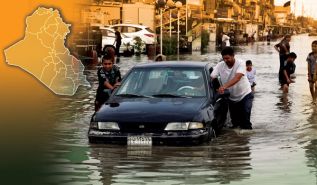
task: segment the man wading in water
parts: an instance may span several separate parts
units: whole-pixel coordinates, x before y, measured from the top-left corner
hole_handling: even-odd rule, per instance
[[[212,79],[218,78],[220,76],[222,86],[217,89],[220,94],[224,94],[225,90],[228,89],[230,93],[229,100],[229,108],[232,125],[233,128],[238,128],[250,130],[252,129],[252,124],[250,121],[253,97],[253,93],[251,91],[251,87],[248,80],[246,76],[246,67],[245,62],[235,59],[234,54],[234,50],[230,47],[225,47],[221,53],[223,60],[216,65],[211,75]]]
[[[276,44],[274,47],[279,53],[279,58],[280,62],[279,69],[279,82],[281,83],[284,76],[283,72],[284,64],[285,60],[286,62],[287,56],[290,52],[290,45],[289,43],[291,39],[291,36],[289,35],[285,35],[285,36],[280,43]]]

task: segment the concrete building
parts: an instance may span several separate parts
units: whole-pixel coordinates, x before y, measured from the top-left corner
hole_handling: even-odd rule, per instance
[[[294,14],[291,13],[291,7],[289,6],[275,6],[274,13],[274,15],[276,19],[276,25],[277,25],[274,32],[279,35],[292,34],[294,30],[295,18]]]
[[[124,3],[122,6],[122,23],[137,24],[149,26],[152,30],[154,30],[155,24],[154,18],[155,6],[150,4],[140,3],[142,2],[137,2],[133,4],[128,4]]]
[[[81,9],[80,18],[80,22],[84,24],[97,25],[97,24],[104,25],[109,25],[121,23],[140,24],[148,26],[152,29],[154,29],[154,9],[155,7],[152,0],[146,3],[135,1],[120,1],[120,2],[113,0],[109,0],[105,1],[99,0],[101,1],[93,1],[85,3],[80,3]]]
[[[121,16],[122,2],[108,1],[98,1],[100,2],[92,1],[94,2],[82,3],[79,5],[81,6],[80,13],[80,22],[84,24],[95,24],[106,25],[119,23],[121,19]]]
[[[287,24],[288,24],[288,18],[291,13],[291,9],[290,6],[285,7],[281,6],[275,6],[274,10],[274,14],[276,18],[276,23],[280,25]]]

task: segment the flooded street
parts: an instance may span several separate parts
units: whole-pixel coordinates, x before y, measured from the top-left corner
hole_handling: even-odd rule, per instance
[[[250,134],[238,134],[231,130],[226,130],[209,144],[200,146],[184,147],[159,146],[130,148],[126,146],[110,145],[92,145],[88,143],[87,133],[91,116],[93,114],[95,93],[98,84],[96,66],[86,66],[86,73],[93,88],[88,89],[81,88],[74,97],[60,97],[60,101],[55,105],[56,109],[55,113],[57,118],[56,139],[50,156],[54,167],[50,175],[54,182],[61,184],[157,184],[165,185],[170,184],[218,184],[269,185],[276,184],[317,185],[317,106],[312,104],[307,79],[307,67],[306,58],[311,49],[311,43],[316,37],[309,37],[305,35],[292,36],[291,44],[291,50],[297,54],[296,65],[296,83],[290,85],[290,90],[288,95],[284,98],[278,83],[278,74],[279,63],[278,54],[273,47],[276,42],[272,42],[268,46],[264,41],[236,48],[236,57],[245,60],[252,60],[253,64],[257,71],[257,83],[251,118],[253,123],[254,133]],[[191,55],[180,55],[180,60],[208,61],[215,64],[220,60],[221,56],[219,52],[207,53],[202,55],[195,52]],[[123,74],[135,64],[148,61],[146,55],[139,58],[135,56],[131,58],[122,57],[119,65]]]

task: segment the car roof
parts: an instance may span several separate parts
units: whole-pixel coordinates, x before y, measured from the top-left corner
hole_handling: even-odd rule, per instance
[[[135,24],[126,24],[122,23],[124,24],[119,24],[111,25],[111,27],[122,26],[138,27],[141,28],[148,28],[148,26]]]
[[[136,68],[142,68],[163,67],[185,67],[204,68],[207,64],[208,66],[208,62],[192,61],[160,61],[162,62],[145,63],[139,64],[133,67]]]

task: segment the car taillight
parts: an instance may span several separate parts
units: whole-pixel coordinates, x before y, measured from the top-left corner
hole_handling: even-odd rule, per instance
[[[143,34],[146,36],[150,37],[154,37],[154,35],[152,34]]]

